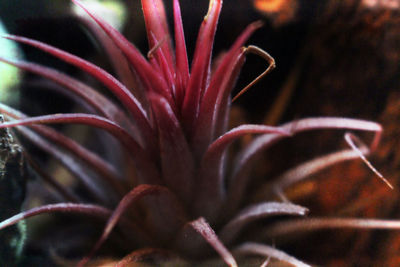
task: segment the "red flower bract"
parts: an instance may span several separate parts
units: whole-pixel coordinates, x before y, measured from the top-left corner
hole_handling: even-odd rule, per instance
[[[237,244],[240,232],[253,221],[277,215],[304,216],[307,212],[306,208],[286,202],[267,201],[247,206],[244,201],[250,179],[252,163],[257,156],[278,141],[300,132],[321,129],[342,129],[368,131],[377,133],[371,149],[375,149],[380,137],[381,127],[378,123],[346,118],[308,118],[287,123],[278,127],[246,124],[229,130],[227,125],[231,102],[230,94],[248,52],[255,52],[268,60],[270,64],[264,75],[274,68],[274,61],[268,54],[255,47],[242,47],[253,32],[261,26],[258,21],[248,26],[211,72],[212,47],[223,0],[210,0],[209,10],[200,28],[190,72],[178,0],[173,1],[175,38],[170,35],[162,0],[142,0],[150,51],[147,59],[117,31],[99,17],[87,10],[79,0],[71,0],[84,9],[104,32],[87,22],[99,36],[114,63],[119,80],[92,63],[46,44],[23,37],[9,36],[5,38],[35,47],[81,69],[105,85],[121,104],[116,104],[88,85],[56,70],[32,63],[1,58],[0,60],[44,77],[58,84],[91,107],[95,114],[55,114],[29,118],[20,112],[1,103],[0,110],[9,120],[0,127],[30,126],[16,128],[20,133],[63,164],[75,176],[91,195],[94,204],[82,203],[82,197],[61,186],[49,176],[45,178],[67,202],[51,204],[25,211],[0,223],[0,229],[32,216],[44,213],[65,212],[82,214],[108,220],[101,236],[91,252],[83,251],[88,256],[79,264],[84,265],[112,234],[116,226],[129,236],[124,249],[134,250],[120,264],[140,259],[143,254],[174,254],[190,260],[211,256],[207,242],[230,267],[237,265],[230,248],[237,253],[268,256],[300,266],[308,265],[272,247],[257,243]],[[59,132],[42,124],[53,123],[82,124],[105,130],[120,142],[119,153],[128,155],[133,163],[135,172],[120,170],[97,155]],[[365,145],[354,145],[355,138],[348,134],[346,139],[353,149],[341,151],[307,163],[289,171],[269,187],[272,194],[282,194],[284,188],[326,167],[341,161],[362,157],[370,151]],[[262,134],[240,150],[232,162],[225,158],[229,145],[245,134]],[[376,227],[395,228],[400,226],[376,223]],[[317,228],[321,226],[331,227],[323,218],[321,224],[312,224]],[[270,235],[286,230],[275,226]],[[346,219],[340,223],[335,222],[334,227],[347,226]],[[307,225],[307,219],[298,225]]]

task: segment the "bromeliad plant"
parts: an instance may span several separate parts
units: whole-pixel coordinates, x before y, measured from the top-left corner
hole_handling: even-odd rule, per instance
[[[271,257],[298,266],[308,265],[268,245],[254,242],[238,243],[240,235],[247,226],[258,220],[279,215],[306,216],[307,209],[284,200],[284,189],[320,170],[338,162],[361,157],[366,163],[365,155],[377,147],[382,127],[374,122],[344,118],[310,118],[293,121],[277,127],[247,124],[228,130],[231,101],[230,94],[248,53],[257,53],[269,62],[268,68],[255,82],[274,68],[274,60],[265,52],[254,46],[242,47],[254,31],[262,25],[258,22],[249,25],[225,54],[211,67],[213,41],[223,0],[210,0],[209,10],[201,25],[190,70],[186,50],[179,1],[173,0],[174,20],[174,37],[169,32],[162,0],[142,0],[143,9],[150,49],[146,59],[130,42],[101,18],[92,13],[78,0],[71,0],[85,11],[99,27],[92,22],[87,22],[104,46],[118,74],[118,79],[101,68],[83,59],[49,45],[25,37],[9,36],[5,38],[40,49],[86,72],[102,83],[117,98],[119,105],[83,82],[46,66],[2,58],[0,60],[44,77],[62,86],[64,91],[88,108],[92,113],[55,114],[35,117],[30,117],[1,103],[0,110],[10,121],[0,124],[1,128],[14,127],[34,144],[62,163],[79,181],[84,190],[72,192],[71,188],[65,188],[36,165],[32,165],[65,201],[61,203],[44,205],[18,214],[0,223],[0,229],[37,214],[61,212],[82,214],[98,219],[100,224],[107,220],[103,233],[91,251],[82,251],[82,255],[87,255],[79,264],[84,265],[117,230],[125,235],[116,235],[124,245],[124,249],[132,252],[118,263],[122,266],[146,256],[175,255],[190,261],[204,259],[213,255],[212,247],[229,266],[237,266],[234,254]],[[268,183],[269,199],[274,194],[283,201],[266,201],[250,205],[246,204],[246,197],[256,193],[249,190],[252,166],[257,156],[279,141],[301,132],[319,129],[343,129],[374,132],[375,136],[370,149],[348,132],[344,138],[352,148],[321,157],[290,170],[278,179]],[[115,155],[125,155],[124,168],[112,164],[58,131],[44,125],[54,123],[87,125],[109,132],[119,143],[114,148]],[[331,221],[327,219],[305,219],[282,227],[266,225],[252,231],[274,235],[295,229],[349,226],[364,227],[359,220]],[[231,143],[247,134],[261,134],[232,157],[226,156]],[[374,227],[395,228],[399,226],[372,220]],[[80,242],[88,242],[85,237],[80,236]],[[253,83],[240,92],[246,91]],[[82,219],[75,224],[86,222]]]

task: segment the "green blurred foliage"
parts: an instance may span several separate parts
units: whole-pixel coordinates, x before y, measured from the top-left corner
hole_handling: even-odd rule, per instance
[[[18,97],[18,90],[12,90],[13,87],[18,83],[19,79],[19,73],[18,69],[14,67],[4,63],[0,63],[0,102],[15,102]],[[21,53],[18,49],[17,45],[13,42],[3,38],[0,38],[0,57],[10,58],[13,59],[20,58]],[[4,35],[7,33],[4,27],[0,21],[0,36]]]

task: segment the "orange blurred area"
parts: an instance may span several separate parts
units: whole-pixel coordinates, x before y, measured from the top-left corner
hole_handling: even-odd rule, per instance
[[[272,23],[276,26],[282,25],[292,21],[295,19],[298,5],[297,0],[254,0],[254,7],[260,12],[266,15],[271,19]]]
[[[254,0],[254,4],[255,8],[262,12],[266,12],[268,13],[273,12],[277,12],[281,11],[285,4],[287,5],[289,1],[285,0]]]

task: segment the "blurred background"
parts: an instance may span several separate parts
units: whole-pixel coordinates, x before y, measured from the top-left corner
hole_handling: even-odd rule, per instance
[[[215,55],[228,49],[247,24],[260,19],[265,24],[251,39],[249,43],[261,47],[275,58],[277,67],[271,74],[236,101],[235,120],[256,123],[278,124],[292,119],[310,116],[343,116],[373,120],[383,124],[385,137],[376,154],[371,157],[372,162],[397,188],[393,191],[389,190],[368,170],[359,162],[341,164],[318,175],[312,181],[299,185],[287,194],[293,201],[308,206],[313,215],[399,219],[398,188],[400,161],[398,145],[400,106],[400,0],[225,0],[215,43]],[[109,62],[101,56],[102,50],[78,19],[79,15],[67,0],[1,0],[0,5],[0,18],[5,32],[29,37],[40,40],[88,59],[110,69]],[[400,235],[395,232],[346,230],[339,233],[326,231],[312,235],[296,236],[283,241],[275,240],[276,244],[293,255],[306,261],[327,266],[400,266]],[[30,115],[68,111],[72,108],[64,98],[44,90],[46,83],[32,75],[21,73],[11,68],[3,70],[4,65],[0,65],[0,101],[5,101],[21,107]],[[343,140],[343,133],[325,134],[306,134],[283,144],[287,149],[278,151],[279,158],[265,155],[264,163],[256,172],[261,177],[278,173],[287,168],[305,160],[346,146]],[[96,12],[104,12],[104,16],[118,28],[145,54],[148,50],[139,0],[119,1],[88,1]],[[181,0],[186,39],[190,56],[193,51],[198,28],[208,7],[208,0]],[[0,40],[0,56],[21,58],[51,66],[74,75],[81,75],[77,70],[28,47],[19,47],[14,44]],[[249,55],[234,93],[240,90],[266,68],[266,62],[253,55]],[[169,16],[172,16],[170,1],[165,0]]]

